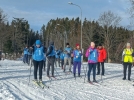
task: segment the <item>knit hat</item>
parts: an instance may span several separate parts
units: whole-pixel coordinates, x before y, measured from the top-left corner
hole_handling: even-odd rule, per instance
[[[77,44],[76,43],[76,47],[81,45]]]
[[[36,45],[41,45],[41,41],[40,40],[36,40]]]
[[[127,43],[126,46],[130,46],[130,43]]]

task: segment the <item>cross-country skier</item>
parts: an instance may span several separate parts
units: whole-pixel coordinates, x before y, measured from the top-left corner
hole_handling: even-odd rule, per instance
[[[46,56],[48,60],[47,61],[47,76],[50,77],[49,75],[50,67],[51,65],[51,71],[52,69],[51,74],[52,72],[52,77],[54,77],[54,69],[55,55],[55,51],[54,42],[51,42],[49,47],[48,48]]]
[[[63,70],[64,60],[64,53],[61,47],[60,50],[61,51],[60,55],[61,67]]]
[[[78,77],[80,77],[81,67],[81,60],[82,52],[80,48],[80,45],[78,44],[76,44],[76,48],[73,52],[73,73],[75,78],[76,76],[76,68],[78,65]]]
[[[34,79],[37,83],[37,73],[39,67],[39,82],[42,82],[42,71],[43,65],[44,55],[45,51],[43,46],[41,45],[41,41],[40,40],[36,40],[35,45],[34,47],[33,45],[33,57],[34,71]]]
[[[100,43],[97,49],[98,51],[98,57],[97,70],[97,75],[99,75],[100,73],[100,63],[101,65],[102,73],[101,74],[104,75],[105,71],[104,67],[104,63],[106,59],[106,55],[107,55],[106,51],[102,46]]]
[[[73,72],[71,70],[71,52],[72,50],[69,44],[70,43],[66,43],[66,47],[64,51],[64,55],[65,53],[64,58],[64,73],[66,69],[66,66],[68,60],[69,66],[69,72]]]
[[[56,49],[55,53],[56,51],[56,57],[55,55],[56,59],[56,65],[58,63],[59,68],[60,66],[60,53],[61,51],[57,49]]]
[[[27,45],[24,49],[24,51],[23,62],[28,64],[28,50]]]
[[[86,56],[88,59],[88,67],[89,65],[88,74],[88,82],[91,83],[92,83],[90,79],[90,75],[93,68],[93,82],[97,82],[96,79],[96,65],[98,61],[98,53],[96,48],[95,47],[95,43],[93,42],[91,42],[90,47],[87,49],[85,57]]]
[[[123,51],[122,55],[123,65],[124,66],[123,69],[123,73],[124,75],[123,80],[126,80],[126,73],[128,67],[128,80],[131,81],[130,77],[131,75],[131,69],[133,61],[133,56],[134,58],[133,53],[133,49],[131,47],[130,43],[128,43],[127,42],[126,47]]]
[[[28,63],[29,65],[31,61],[32,64],[32,55],[33,51],[32,48],[29,48],[28,51]]]

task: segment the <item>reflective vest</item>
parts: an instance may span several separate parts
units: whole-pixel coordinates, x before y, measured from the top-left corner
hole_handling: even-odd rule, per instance
[[[28,54],[28,49],[26,47],[24,50],[24,54]]]
[[[133,61],[132,52],[133,54],[133,49],[124,49],[123,53],[124,52],[123,58],[124,57],[123,61],[125,62],[129,62],[132,63]]]
[[[89,51],[90,49],[90,53],[88,57],[88,61],[91,62],[97,63],[98,61],[98,54],[97,49],[91,49],[90,47]]]
[[[69,47],[66,47],[65,50],[67,53],[65,53],[64,57],[66,58],[70,58],[71,56],[71,50],[73,50]]]
[[[53,49],[52,52],[47,56],[55,56],[56,55],[55,48],[55,47],[51,45]],[[48,50],[49,52],[49,48],[50,48],[49,46]]]
[[[38,49],[35,45],[34,49],[33,58],[35,61],[40,61],[44,60],[44,58],[43,47],[42,46],[39,48]]]
[[[74,54],[73,61],[81,62],[81,60],[82,52],[78,50],[74,50],[73,53]]]

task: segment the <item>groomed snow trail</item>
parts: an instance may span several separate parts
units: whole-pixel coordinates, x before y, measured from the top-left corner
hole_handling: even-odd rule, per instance
[[[67,74],[63,73],[63,71],[60,67],[56,68],[55,68],[58,73],[58,74],[55,72],[55,77],[56,75],[57,80],[53,78],[51,82],[50,81],[46,76],[46,72],[43,72],[43,82],[51,88],[47,89],[47,88],[42,89],[37,87],[32,83],[33,77],[33,68],[32,66],[30,84],[28,84],[29,82],[29,75],[30,69],[29,71],[30,66],[21,62],[22,61],[17,61],[3,60],[5,61],[0,61],[0,100],[134,100],[134,91],[133,82],[134,81],[122,80],[123,75],[122,70],[123,72],[122,65],[120,64],[105,64],[105,76],[103,76],[103,83],[101,83],[101,79],[100,75],[96,78],[99,83],[99,84],[90,85],[87,81],[87,77],[86,76],[86,81],[84,84],[84,79],[85,73],[84,75],[84,70],[86,70],[87,64],[83,64],[81,72],[82,72],[82,78],[76,77],[76,80],[74,79],[72,74]],[[134,78],[133,68],[131,78],[133,80]],[[84,69],[83,71],[83,67],[84,65]],[[59,73],[60,76],[58,76]]]

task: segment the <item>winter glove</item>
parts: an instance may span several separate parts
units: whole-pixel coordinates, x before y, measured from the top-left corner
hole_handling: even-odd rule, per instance
[[[75,54],[71,53],[71,57],[74,57],[74,55]]]
[[[82,53],[83,52],[79,51],[79,55],[82,55]]]
[[[78,56],[75,57],[78,58]]]

